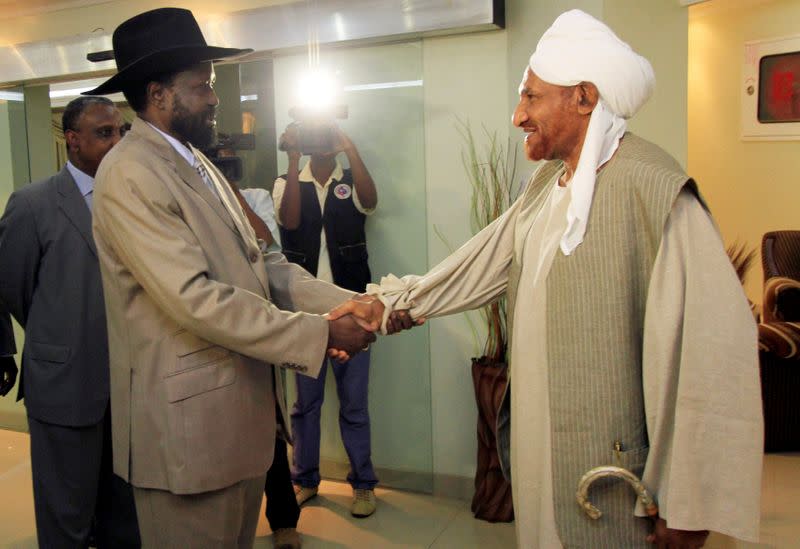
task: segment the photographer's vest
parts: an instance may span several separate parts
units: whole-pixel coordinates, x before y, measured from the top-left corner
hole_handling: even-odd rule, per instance
[[[695,184],[669,155],[655,145],[627,133],[615,155],[599,173],[584,241],[569,257],[557,249],[547,280],[547,305],[546,318],[554,511],[559,534],[564,547],[602,548],[649,547],[644,539],[652,523],[632,516],[635,494],[623,480],[602,480],[593,484],[589,498],[604,514],[599,520],[588,519],[573,497],[581,476],[591,468],[602,465],[620,465],[641,476],[649,452],[642,381],[642,352],[645,309],[651,273],[660,246],[665,224],[679,192],[687,184],[696,191]],[[537,171],[523,200],[531,201],[537,216],[563,163],[550,161]],[[510,422],[507,391],[498,418],[498,448],[505,471],[509,471]],[[509,334],[513,334],[513,313],[515,306],[528,306],[516,301],[522,267],[515,256],[510,267],[507,292]],[[514,370],[526,364],[512,364],[511,384]],[[619,443],[621,451],[615,452],[615,443]]]
[[[321,211],[315,182],[300,181],[301,219],[297,229],[287,230],[283,226],[279,227],[283,252],[288,261],[298,264],[315,276],[317,276],[321,237],[321,232],[324,228],[333,281],[336,285],[357,292],[363,292],[371,279],[366,245],[365,226],[366,216],[357,209],[353,201],[354,190],[352,177],[350,169],[344,169],[341,181],[333,180],[329,186],[325,200],[324,215]],[[285,173],[281,178],[286,179]]]

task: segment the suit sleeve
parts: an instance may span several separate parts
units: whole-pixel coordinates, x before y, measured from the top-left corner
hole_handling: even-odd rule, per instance
[[[2,305],[0,302],[0,357],[5,356],[10,356],[16,354],[16,347],[10,315],[6,312],[2,310]]]
[[[328,336],[328,321],[323,317],[306,313],[282,311],[262,297],[244,289],[210,278],[206,250],[183,218],[177,203],[156,174],[139,164],[120,161],[108,169],[102,185],[96,186],[94,206],[94,231],[98,241],[105,241],[155,304],[167,315],[190,332],[206,340],[239,353],[273,364],[293,363],[307,365],[309,375],[316,375],[325,355]]]
[[[35,218],[27,198],[19,193],[13,193],[9,199],[4,213],[0,221],[0,284],[0,310],[11,314],[24,328],[36,285],[41,256],[41,246],[35,224]]]
[[[271,298],[276,306],[284,310],[323,314],[356,294],[338,287],[333,284],[319,280],[304,269],[293,263],[288,262],[282,254],[270,252],[264,255],[264,261],[269,281]],[[279,251],[280,248],[279,232],[275,218],[275,209],[269,192],[264,189],[244,189],[240,191],[251,208],[265,223],[275,239]]]
[[[331,283],[317,279],[304,269],[294,263],[288,262],[283,254],[275,252],[264,255],[264,259],[269,281],[271,295],[275,304],[282,309],[293,311],[304,311],[310,313],[323,314],[357,294],[353,292],[343,289]]]

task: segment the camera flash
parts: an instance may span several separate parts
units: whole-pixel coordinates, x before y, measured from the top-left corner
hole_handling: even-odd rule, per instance
[[[319,111],[325,111],[335,104],[339,94],[338,84],[334,75],[331,71],[319,68],[313,68],[306,71],[299,79],[297,91],[297,105],[305,109]]]

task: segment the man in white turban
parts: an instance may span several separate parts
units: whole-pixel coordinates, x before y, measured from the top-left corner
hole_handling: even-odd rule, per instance
[[[712,219],[694,184],[672,157],[658,147],[626,131],[626,119],[634,115],[651,95],[655,81],[651,66],[602,23],[576,9],[561,15],[541,38],[523,77],[513,123],[525,132],[525,149],[530,160],[544,160],[521,196],[507,212],[424,276],[387,277],[367,290],[373,297],[347,303],[332,315],[352,313],[366,321],[382,320],[384,332],[408,327],[410,320],[434,317],[480,307],[507,294],[510,341],[509,385],[498,420],[498,445],[502,465],[511,476],[519,547],[648,547],[691,548],[704,546],[709,530],[752,541],[758,538],[763,431],[756,347],[756,329],[748,304]],[[596,522],[585,515],[575,501],[575,491],[583,472],[600,465],[620,465],[640,475],[657,500],[660,515],[651,522],[625,482],[594,483],[589,497],[605,514]]]

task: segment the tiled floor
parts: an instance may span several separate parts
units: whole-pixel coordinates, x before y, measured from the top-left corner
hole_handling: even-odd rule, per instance
[[[346,484],[335,482],[322,482],[320,495],[304,505],[298,526],[303,538],[303,549],[376,548],[413,548],[460,549],[472,547],[504,549],[514,546],[514,530],[511,524],[491,524],[473,519],[465,502],[444,499],[377,488],[378,508],[374,515],[365,519],[354,519],[350,514],[351,488]],[[272,548],[272,541],[266,521],[262,518],[257,533],[255,548]]]
[[[305,549],[341,549],[353,547],[363,548],[506,549],[515,547],[513,525],[488,523],[473,519],[465,502],[378,488],[379,507],[375,515],[366,519],[354,519],[349,515],[350,489],[345,483],[323,482],[318,496],[304,506],[298,527],[302,535]],[[762,544],[747,544],[712,535],[705,547],[712,549],[800,549],[800,454],[772,454],[766,456],[762,505]],[[35,549],[36,544],[31,485],[28,435],[0,429],[0,549]],[[255,548],[268,549],[272,547],[271,535],[262,510]]]

